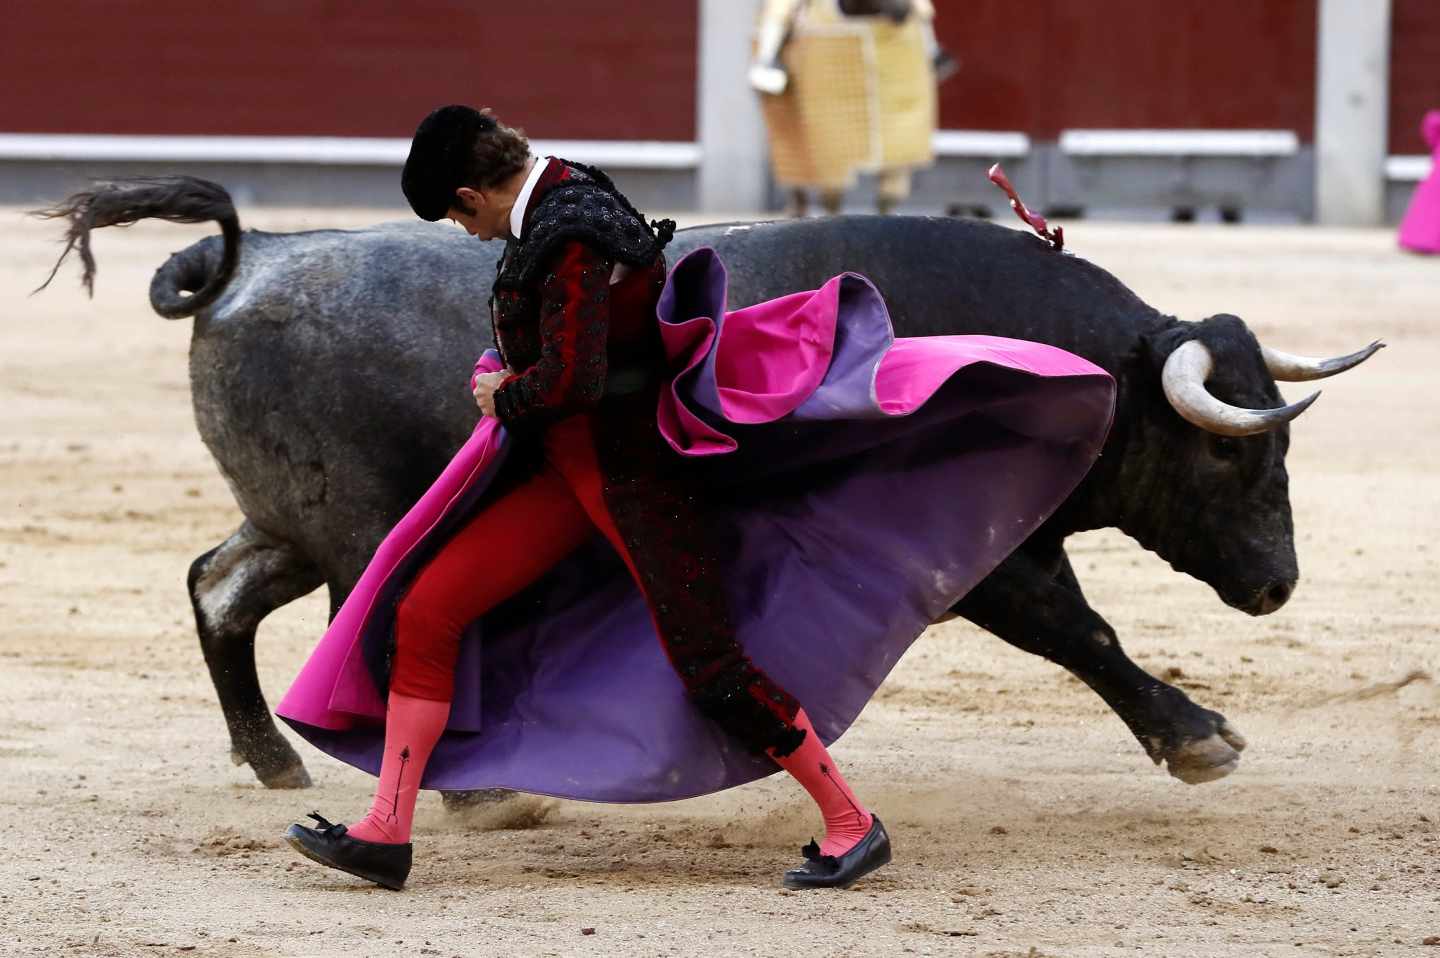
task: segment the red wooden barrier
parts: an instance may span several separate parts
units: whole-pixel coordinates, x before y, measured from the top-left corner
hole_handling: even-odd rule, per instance
[[[242,4],[195,0],[30,0],[5,6],[0,55],[0,132],[408,136],[429,108],[454,101],[488,106],[535,137],[590,139],[695,139],[698,4],[681,0],[541,0],[525,3],[460,0],[248,0]]]
[[[1265,128],[1294,130],[1304,142],[1313,139],[1317,12],[1315,0],[1210,0],[1204,3],[1173,3],[1150,0],[1050,0],[1022,3],[1007,0],[940,1],[936,28],[942,42],[963,60],[962,70],[941,91],[941,127],[949,128],[1021,130],[1041,139],[1053,139],[1064,128]],[[1413,3],[1438,5],[1435,0],[1409,0]]]
[[[1419,131],[1421,118],[1428,109],[1440,109],[1440,0],[1392,0],[1392,41],[1390,78],[1389,151],[1393,154],[1417,154],[1427,152]]]

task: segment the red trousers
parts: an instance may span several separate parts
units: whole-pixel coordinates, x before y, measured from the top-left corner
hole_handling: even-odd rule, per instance
[[[454,675],[463,628],[538,579],[599,531],[608,539],[638,582],[639,576],[604,501],[589,417],[583,414],[552,424],[544,431],[544,463],[539,472],[488,505],[450,539],[419,574],[397,608],[396,647],[390,690],[419,698],[449,702],[453,697]]]

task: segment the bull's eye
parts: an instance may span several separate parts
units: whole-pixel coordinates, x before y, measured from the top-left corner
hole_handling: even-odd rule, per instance
[[[1234,437],[1222,436],[1210,436],[1210,447],[1212,455],[1221,460],[1234,461],[1241,459],[1244,451],[1240,440]]]

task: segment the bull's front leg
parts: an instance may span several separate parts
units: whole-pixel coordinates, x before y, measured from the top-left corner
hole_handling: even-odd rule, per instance
[[[1041,559],[1023,548],[1011,556],[951,610],[1013,645],[1063,666],[1097,692],[1127,725],[1156,764],[1165,763],[1171,775],[1191,785],[1220,779],[1236,769],[1246,741],[1223,715],[1195,704],[1181,691],[1147,673],[1126,656],[1112,627],[1086,603],[1063,551],[1057,546],[1052,554]]]

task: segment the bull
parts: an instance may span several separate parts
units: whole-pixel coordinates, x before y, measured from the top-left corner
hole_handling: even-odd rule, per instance
[[[899,336],[981,333],[1041,341],[1073,352],[1108,370],[1119,384],[1114,425],[1096,467],[1051,518],[951,610],[1011,644],[1064,667],[1098,693],[1128,727],[1152,760],[1186,783],[1208,782],[1235,771],[1246,743],[1234,724],[1133,663],[1107,621],[1087,601],[1064,547],[1067,537],[1086,530],[1116,527],[1175,568],[1208,584],[1225,604],[1251,615],[1269,615],[1286,604],[1298,579],[1285,459],[1291,422],[1315,397],[1287,406],[1275,382],[1317,379],[1357,366],[1384,344],[1325,361],[1289,355],[1262,346],[1240,318],[1224,313],[1191,323],[1160,313],[1102,268],[1017,231],[973,220],[861,217],[697,227],[679,231],[669,249],[672,258],[704,245],[716,248],[729,268],[732,309],[809,287],[847,269],[867,275],[885,295]],[[246,518],[226,540],[193,560],[187,580],[201,646],[228,728],[235,763],[248,763],[266,787],[304,787],[310,782],[302,761],[276,728],[256,677],[255,628],[273,610],[324,585],[334,615],[381,540],[471,433],[477,414],[466,388],[471,362],[491,341],[485,304],[499,249],[451,229],[419,222],[285,234],[241,230],[229,195],[216,184],[182,176],[128,181],[74,196],[42,215],[66,217],[92,287],[91,229],[153,217],[182,222],[218,221],[223,232],[176,253],[153,275],[150,303],[163,318],[194,317],[190,370],[196,424]]]

